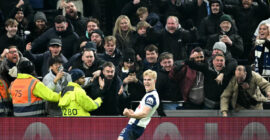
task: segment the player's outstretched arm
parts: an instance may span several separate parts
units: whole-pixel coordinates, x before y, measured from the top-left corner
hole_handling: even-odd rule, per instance
[[[125,108],[123,112],[123,115],[128,117],[131,118],[141,119],[146,117],[150,112],[152,108],[147,106],[144,106],[141,112],[136,112],[136,114],[133,110]]]

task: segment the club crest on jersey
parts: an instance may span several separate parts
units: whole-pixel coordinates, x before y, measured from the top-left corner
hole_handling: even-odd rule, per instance
[[[154,102],[153,98],[148,98],[147,97],[146,104],[153,105]]]

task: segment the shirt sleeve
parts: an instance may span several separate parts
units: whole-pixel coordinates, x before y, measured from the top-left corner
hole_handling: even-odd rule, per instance
[[[58,102],[60,97],[60,94],[57,93],[52,91],[52,90],[47,87],[41,82],[37,82],[33,90],[33,94],[36,96],[48,101],[54,102]]]
[[[152,108],[157,104],[156,99],[153,95],[150,95],[146,97],[145,100],[145,105],[150,106]]]

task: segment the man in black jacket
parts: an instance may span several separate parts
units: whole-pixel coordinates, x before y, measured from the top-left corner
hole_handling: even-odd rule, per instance
[[[67,2],[65,9],[66,15],[67,20],[73,25],[74,29],[74,30],[79,36],[83,36],[85,34],[86,26],[87,19],[82,16],[80,12],[78,12],[76,7],[72,1],[68,1],[70,2]]]
[[[105,62],[102,66],[102,71],[101,75],[94,80],[91,86],[91,90],[90,95],[91,98],[94,98],[102,96],[104,97],[103,99],[103,103],[101,107],[95,111],[91,112],[92,115],[120,115],[120,112],[123,112],[119,110],[119,101],[122,96],[123,93],[122,82],[119,77],[115,74],[115,67],[112,62]]]
[[[49,29],[36,39],[32,42],[32,51],[41,50],[44,52],[47,50],[47,45],[52,38],[61,38],[62,44],[62,52],[65,57],[69,59],[75,52],[78,46],[76,46],[79,38],[77,34],[77,33],[74,32],[72,26],[70,25],[69,24],[64,16],[60,15],[59,15],[55,17],[54,23],[54,27],[53,27]]]

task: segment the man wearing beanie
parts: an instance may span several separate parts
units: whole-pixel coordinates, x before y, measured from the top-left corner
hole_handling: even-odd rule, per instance
[[[71,117],[90,116],[89,110],[90,111],[92,111],[96,109],[101,106],[102,101],[101,97],[98,97],[94,100],[92,100],[88,95],[87,97],[85,90],[80,86],[84,85],[85,81],[85,75],[83,71],[79,69],[72,69],[70,72],[72,78],[72,82],[69,82],[67,86],[62,90],[61,95],[58,106],[60,106],[60,107],[62,111],[62,115],[66,117]]]
[[[242,54],[244,50],[242,38],[238,35],[236,30],[236,26],[233,21],[230,15],[225,14],[220,17],[220,22],[219,29],[220,29],[217,33],[210,36],[207,42],[206,47],[207,50],[211,50],[213,45],[217,42],[219,41],[224,42],[227,48],[227,53],[232,55],[233,58],[238,59]]]
[[[254,35],[253,34],[259,22],[269,17],[269,5],[267,1],[265,0],[239,0],[241,4],[236,6],[231,6],[225,7],[224,11],[234,17],[236,25],[237,25],[239,35],[243,38],[244,53],[242,53],[241,59],[245,59],[247,61],[251,56],[251,51],[253,47],[253,39]],[[250,60],[249,63],[252,63],[253,60]]]
[[[105,38],[103,33],[102,30],[98,29],[96,29],[92,31],[90,35],[91,41],[95,42],[97,46],[97,53],[103,53],[105,52],[104,45],[104,38]]]
[[[45,116],[45,100],[53,102],[58,102],[59,98],[60,98],[59,94],[58,94],[54,92],[37,79],[30,74],[34,74],[35,68],[31,61],[22,61],[18,66],[18,71],[20,71],[20,73],[18,73],[17,79],[14,80],[10,88],[10,92],[12,97],[13,108],[14,112],[14,116],[26,117],[35,116]]]
[[[33,23],[30,23],[29,25],[30,35],[28,35],[26,42],[31,42],[37,38],[42,34],[48,29],[47,23],[47,19],[45,14],[43,12],[39,11],[34,15],[34,19]],[[37,50],[37,51],[33,53],[42,53],[41,51]]]

